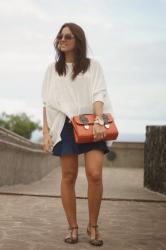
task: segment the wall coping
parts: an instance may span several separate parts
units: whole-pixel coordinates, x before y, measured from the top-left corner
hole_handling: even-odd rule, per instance
[[[113,148],[112,147],[116,149],[125,149],[123,148],[128,149],[144,149],[144,146],[145,142],[136,142],[138,141],[134,142],[122,141],[116,141],[118,142],[113,142],[112,146],[109,148]]]
[[[24,144],[25,146],[34,147],[41,148],[42,146],[42,144],[33,142],[30,140],[22,136],[21,136],[18,134],[5,128],[0,127],[0,136],[3,135],[1,136],[5,137],[5,141],[9,141],[10,142],[11,140],[18,144]]]
[[[23,145],[11,142],[3,140],[0,139],[0,147],[1,151],[2,149],[7,147],[11,148],[15,148],[16,150],[20,149],[19,150],[27,151],[35,153],[41,153],[50,154],[48,151],[48,153],[41,149],[37,149],[32,147],[28,147]]]

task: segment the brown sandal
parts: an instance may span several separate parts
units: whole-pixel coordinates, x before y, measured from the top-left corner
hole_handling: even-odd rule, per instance
[[[92,245],[96,246],[100,246],[103,245],[103,240],[99,239],[98,240],[99,234],[98,232],[95,232],[95,238],[91,238],[91,230],[88,228],[94,227],[92,228],[96,228],[99,226],[97,225],[91,225],[89,224],[87,228],[87,233],[90,237],[89,243]]]
[[[78,241],[78,234],[77,232],[76,236],[73,236],[72,232],[73,234],[73,229],[78,229],[78,226],[74,226],[76,227],[69,227],[68,229],[70,230],[70,234],[65,237],[64,240],[66,243],[70,243],[71,244],[79,242]]]

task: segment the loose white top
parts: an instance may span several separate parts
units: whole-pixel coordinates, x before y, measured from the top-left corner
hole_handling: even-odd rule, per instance
[[[93,106],[94,101],[101,101],[104,103],[103,108],[103,113],[111,113],[113,117],[113,111],[109,95],[102,68],[99,62],[95,59],[90,58],[90,66],[85,73],[79,73],[73,82],[71,78],[73,63],[66,63],[66,75],[60,76],[58,74],[55,70],[55,62],[49,64],[46,70],[43,81],[42,86],[42,98],[43,106],[46,107],[46,113],[49,130],[49,133],[51,137],[53,142],[53,146],[63,139],[60,136],[65,121],[66,115],[70,118],[75,115],[84,114],[90,114],[94,113]],[[107,146],[111,146],[113,141],[110,140],[106,141]]]

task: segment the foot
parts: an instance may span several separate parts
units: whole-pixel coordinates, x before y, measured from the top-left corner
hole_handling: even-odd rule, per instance
[[[66,236],[64,240],[66,243],[70,243],[70,244],[79,242],[78,241],[78,226],[74,226],[76,227],[69,227],[70,233]]]
[[[103,245],[103,240],[100,238],[98,230],[98,225],[91,225],[89,224],[87,228],[87,233],[90,237],[89,243],[92,245],[99,246]]]

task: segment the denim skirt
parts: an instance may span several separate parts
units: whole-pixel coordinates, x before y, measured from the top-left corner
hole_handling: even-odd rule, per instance
[[[63,128],[61,132],[61,136],[62,140],[55,145],[54,146],[52,150],[52,154],[58,156],[64,155],[67,154],[79,154],[87,152],[91,150],[96,149],[103,151],[104,154],[108,153],[110,151],[106,143],[106,141],[99,141],[87,143],[83,143],[79,144],[75,142],[73,127],[72,123],[69,122],[70,119],[69,119],[67,115],[65,121]]]

